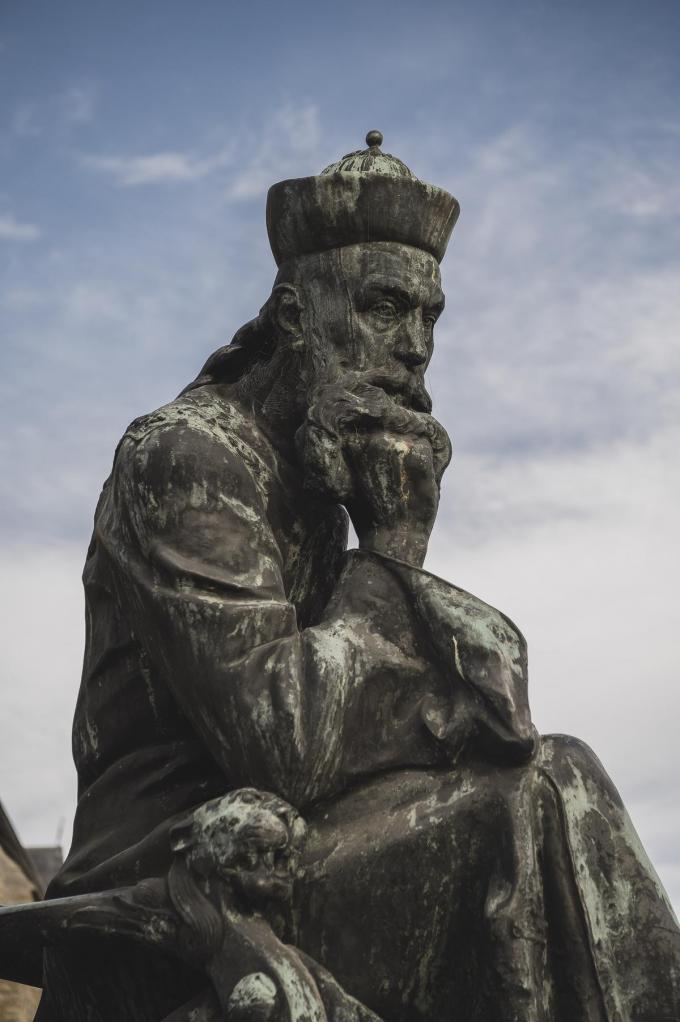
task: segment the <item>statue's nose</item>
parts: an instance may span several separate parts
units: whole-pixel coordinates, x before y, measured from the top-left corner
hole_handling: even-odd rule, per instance
[[[426,364],[428,357],[428,352],[425,333],[425,325],[421,322],[411,321],[401,334],[395,347],[395,356],[410,368],[414,368]]]

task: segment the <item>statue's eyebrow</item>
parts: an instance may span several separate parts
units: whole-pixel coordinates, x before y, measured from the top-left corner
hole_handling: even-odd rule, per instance
[[[427,312],[431,312],[439,316],[443,311],[445,304],[445,296],[442,290],[438,289],[433,296],[431,300],[425,303],[425,309]]]
[[[360,291],[360,301],[366,301],[377,294],[393,297],[412,308],[419,304],[420,296],[418,288],[410,288],[400,281],[382,277],[371,277],[362,284]]]

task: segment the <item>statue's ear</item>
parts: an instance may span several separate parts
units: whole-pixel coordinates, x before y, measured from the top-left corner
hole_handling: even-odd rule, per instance
[[[303,330],[302,321],[302,315],[304,307],[301,290],[292,284],[284,283],[274,286],[268,305],[268,310],[271,321],[280,333],[284,334],[292,341],[301,338]]]

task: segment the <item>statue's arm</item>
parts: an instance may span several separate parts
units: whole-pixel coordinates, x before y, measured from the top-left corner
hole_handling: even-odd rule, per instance
[[[527,760],[535,752],[537,733],[531,718],[528,696],[527,646],[523,635],[508,617],[473,595],[416,566],[384,557],[383,562],[402,583],[415,616],[426,633],[434,657],[449,677],[454,698],[447,701],[431,700],[427,723],[432,732],[448,749],[453,759],[472,746],[475,754],[510,763]]]
[[[426,724],[452,762],[468,751],[513,763],[527,758],[536,746],[528,705],[526,642],[514,624],[490,605],[421,569],[439,502],[439,484],[452,450],[444,428],[433,417],[404,409],[375,387],[349,392],[341,387],[326,386],[316,393],[303,430],[300,445],[306,470],[315,486],[341,500],[348,509],[362,549],[370,553],[401,582],[412,617],[412,627],[424,637],[431,658],[451,681],[444,695],[432,692],[420,710]]]
[[[364,679],[382,668],[408,672],[408,634],[416,625],[401,582],[372,554],[350,555],[320,624],[299,630],[294,606],[286,599],[280,556],[260,491],[238,455],[203,432],[160,429],[141,439],[122,441],[106,503],[99,516],[96,541],[107,551],[120,597],[148,654],[232,786],[250,785],[276,792],[298,806],[336,787],[348,736],[345,729],[347,711]]]

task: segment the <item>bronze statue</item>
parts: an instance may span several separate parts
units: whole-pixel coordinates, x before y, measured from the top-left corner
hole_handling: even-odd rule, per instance
[[[680,1019],[680,929],[612,784],[590,749],[571,737],[538,737],[529,716],[525,638],[505,615],[422,568],[451,444],[432,412],[423,377],[433,353],[433,327],[445,304],[438,269],[459,210],[454,197],[415,178],[402,162],[380,151],[382,136],[371,131],[367,150],[350,154],[318,176],[281,182],[269,191],[266,225],[279,271],[269,300],[175,401],[135,421],[124,434],[99,502],[86,565],[87,646],[73,733],[80,788],[72,851],[48,893],[58,901],[1,914],[0,949],[19,935],[25,946],[25,976],[38,974],[45,944],[42,1019],[153,1022],[165,1019],[382,1019],[388,1022],[655,1022]],[[359,539],[359,550],[346,551],[348,513]]]

